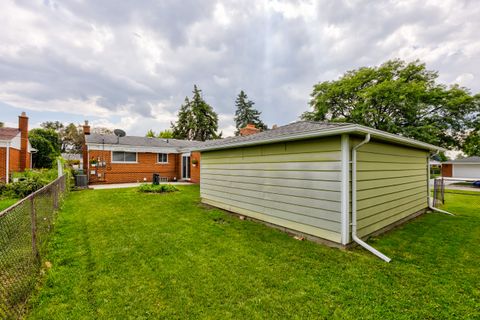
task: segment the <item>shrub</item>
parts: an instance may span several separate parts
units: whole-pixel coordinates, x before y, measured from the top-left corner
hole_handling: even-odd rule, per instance
[[[57,169],[51,169],[47,170],[43,169],[44,170],[27,170],[23,172],[17,172],[12,174],[12,178],[19,181],[15,182],[1,185],[0,188],[0,197],[19,198],[23,198],[32,193],[38,190],[49,183],[57,178]]]
[[[72,160],[66,160],[67,165],[70,166],[76,165],[80,165],[80,160],[76,159]]]
[[[175,186],[167,184],[158,185],[148,184],[141,184],[138,188],[139,192],[150,193],[165,193],[178,191],[178,190]]]
[[[52,169],[42,169],[26,170],[23,172],[16,172],[11,175],[13,179],[17,178],[21,180],[27,179],[37,179],[41,181],[43,182],[41,183],[47,184],[52,181],[56,179],[58,175],[58,171],[56,167]]]
[[[14,198],[23,198],[32,193],[38,190],[47,184],[48,184],[48,181],[42,180],[40,177],[36,176],[35,177],[29,178],[12,183],[8,184],[2,193],[3,196]]]

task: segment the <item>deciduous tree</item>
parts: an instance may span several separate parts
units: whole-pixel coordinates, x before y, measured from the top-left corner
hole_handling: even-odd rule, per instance
[[[33,166],[37,168],[48,168],[52,167],[53,162],[56,157],[60,155],[61,145],[59,135],[52,129],[44,129],[38,128],[36,129],[32,129],[29,133],[29,139],[30,143],[37,151],[32,155],[33,161]]]
[[[158,136],[159,138],[168,139],[174,138],[173,137],[173,132],[171,130],[167,129],[164,130],[159,132]]]
[[[437,83],[438,73],[427,69],[425,65],[417,61],[409,63],[399,60],[391,60],[377,67],[366,67],[347,72],[339,79],[335,81],[327,81],[316,84],[312,93],[311,106],[314,110],[303,113],[302,118],[312,120],[349,122],[367,126],[449,148],[460,148],[466,134],[471,130],[474,116],[479,112],[480,96],[471,94],[468,89],[456,85],[448,86]]]
[[[153,138],[157,137],[156,136],[156,133],[151,129],[149,129],[146,134],[146,137]]]

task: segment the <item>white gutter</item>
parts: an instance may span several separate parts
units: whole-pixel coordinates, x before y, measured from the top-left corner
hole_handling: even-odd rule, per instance
[[[352,150],[352,204],[352,239],[357,243],[378,257],[387,262],[391,262],[391,259],[362,240],[357,236],[357,149],[370,141],[371,135],[368,133],[363,141],[355,146]]]
[[[90,150],[109,151],[120,151],[135,152],[158,153],[178,153],[180,148],[172,146],[158,147],[150,147],[130,145],[123,145],[101,144],[87,143],[86,145]]]
[[[6,184],[10,183],[9,182],[9,164],[10,148],[10,142],[7,142],[6,149]]]
[[[349,219],[350,209],[350,147],[350,138],[348,134],[343,134],[341,137],[341,161],[342,165],[341,172],[341,242],[344,246],[350,242],[350,223]]]
[[[445,214],[454,216],[455,215],[451,213],[434,207],[433,206],[430,200],[431,196],[430,198],[430,155],[428,155],[427,158],[427,201],[428,209],[432,210],[433,211],[443,213]],[[440,153],[438,152],[438,150],[436,154]]]

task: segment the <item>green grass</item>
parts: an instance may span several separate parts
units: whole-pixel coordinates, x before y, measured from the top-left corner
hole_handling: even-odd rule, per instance
[[[19,200],[15,198],[0,198],[0,211],[1,211],[9,207],[14,204]]]
[[[447,194],[445,209],[457,213],[455,217],[439,214],[429,213],[381,237],[370,239],[370,243],[394,259],[388,264],[359,248],[349,251],[330,248],[307,241],[298,241],[281,232],[251,221],[243,221],[219,210],[207,208],[199,204],[198,186],[181,186],[179,192],[164,194],[143,194],[134,189],[92,190],[71,193],[59,215],[48,259],[54,266],[47,271],[41,291],[32,301],[30,319],[172,319],[195,318],[224,319],[273,319],[284,318],[307,319],[444,319],[448,318],[475,319],[480,317],[480,195]]]

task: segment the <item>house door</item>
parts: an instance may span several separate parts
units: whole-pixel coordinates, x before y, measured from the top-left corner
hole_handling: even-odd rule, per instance
[[[186,154],[182,154],[182,179],[186,180],[190,180],[190,153]]]

